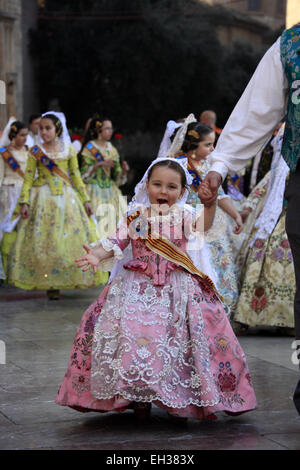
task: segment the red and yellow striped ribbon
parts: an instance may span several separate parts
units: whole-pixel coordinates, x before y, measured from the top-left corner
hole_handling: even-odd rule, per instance
[[[205,274],[200,271],[193,263],[190,257],[186,253],[182,252],[179,248],[166,238],[151,231],[151,226],[148,221],[148,235],[146,239],[142,239],[145,243],[148,248],[157,254],[174,263],[182,267],[190,273],[199,277],[217,294],[220,299],[222,299],[216,288],[212,280]],[[127,221],[128,225],[141,214],[137,211],[127,217]]]
[[[4,160],[11,169],[16,172],[24,179],[24,173],[21,169],[19,164],[12,155],[9,150],[5,148],[2,152],[0,152]]]
[[[72,186],[72,182],[71,181],[65,172],[50,158],[36,145],[30,149],[30,154],[46,168],[53,176],[53,172],[54,173],[64,179],[67,184],[71,186]]]

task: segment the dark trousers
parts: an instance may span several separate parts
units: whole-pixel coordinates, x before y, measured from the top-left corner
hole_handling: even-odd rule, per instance
[[[295,173],[291,173],[285,195],[286,200],[288,201],[286,219],[286,230],[290,245],[293,257],[296,282],[296,292],[294,300],[294,312],[295,324],[296,338],[299,342],[299,345],[297,349],[298,355],[298,359],[300,362],[300,163],[298,165]],[[296,408],[300,415],[300,380],[299,380],[293,397]]]

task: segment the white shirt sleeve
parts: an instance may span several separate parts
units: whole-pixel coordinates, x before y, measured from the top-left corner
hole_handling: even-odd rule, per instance
[[[28,133],[26,141],[26,145],[27,145],[29,149],[35,145],[35,143],[33,137],[29,134]]]
[[[288,83],[281,60],[280,53],[280,37],[265,54],[228,120],[218,140],[216,148],[210,156],[212,162],[211,171],[216,171],[222,175],[223,179],[226,177],[228,171],[238,172],[247,165],[248,160],[256,155],[271,136],[273,131],[278,123],[284,118],[286,110]]]

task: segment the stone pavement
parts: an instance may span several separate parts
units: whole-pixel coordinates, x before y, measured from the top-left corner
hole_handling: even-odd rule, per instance
[[[54,399],[65,372],[74,335],[83,312],[98,294],[99,289],[63,291],[63,298],[58,301],[49,301],[44,292],[25,292],[15,288],[1,286],[0,291],[0,339],[6,344],[6,365],[0,365],[0,450],[56,449],[149,450],[256,450],[300,450],[300,418],[295,409],[291,398],[299,376],[298,367],[291,362],[293,338],[277,336],[266,331],[252,331],[249,336],[239,338],[247,356],[259,407],[254,411],[234,418],[220,413],[218,420],[211,422],[200,422],[190,419],[187,424],[177,425],[170,422],[164,410],[154,407],[150,422],[142,425],[135,422],[131,410],[124,413],[81,413],[55,404]]]

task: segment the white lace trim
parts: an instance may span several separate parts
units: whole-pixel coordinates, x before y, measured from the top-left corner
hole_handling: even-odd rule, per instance
[[[282,211],[283,205],[284,194],[286,183],[286,178],[289,171],[288,166],[281,155],[281,149],[283,137],[283,131],[281,130],[273,140],[272,144],[274,151],[270,175],[270,182],[267,191],[265,204],[262,211],[254,226],[258,229],[254,238],[251,243],[252,247],[257,239],[265,239],[271,234],[274,229]]]
[[[64,160],[72,156],[70,149],[71,145],[62,143],[62,149],[58,152],[50,152],[45,149],[41,143],[39,146],[45,153],[45,154],[53,160]]]

